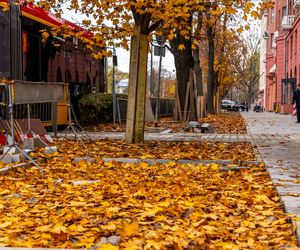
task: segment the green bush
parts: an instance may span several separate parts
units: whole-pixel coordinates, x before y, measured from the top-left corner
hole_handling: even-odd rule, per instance
[[[83,125],[95,125],[101,123],[112,122],[113,118],[113,99],[112,94],[101,93],[97,93],[95,94],[89,94],[82,97],[79,101],[80,120]],[[120,98],[127,99],[127,95],[116,94],[117,98]]]

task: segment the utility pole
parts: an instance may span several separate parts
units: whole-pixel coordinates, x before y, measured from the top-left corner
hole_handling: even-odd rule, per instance
[[[155,127],[157,127],[158,123],[158,116],[160,97],[160,90],[161,76],[162,58],[163,57],[165,56],[165,48],[164,44],[165,42],[165,38],[162,36],[156,36],[156,40],[159,45],[160,46],[156,46],[157,49],[155,55],[159,55],[159,65],[158,80],[157,93],[156,100],[156,104],[155,121]],[[158,50],[158,54],[157,52]]]
[[[115,125],[116,121],[116,112],[117,108],[116,105],[116,101],[115,84],[115,66],[117,66],[117,61],[116,50],[117,49],[113,48],[113,57],[112,61],[113,66],[112,71],[113,69],[112,76],[112,88],[113,104],[113,122]]]
[[[150,96],[153,97],[154,95],[154,81],[153,72],[154,74],[153,69],[153,51],[154,47],[152,43],[151,44],[151,51],[150,66]]]

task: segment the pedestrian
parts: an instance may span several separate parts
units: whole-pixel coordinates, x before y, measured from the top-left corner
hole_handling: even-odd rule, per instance
[[[297,88],[294,93],[293,96],[292,104],[295,104],[296,103],[297,118],[297,122],[295,123],[300,123],[300,83],[298,83],[297,86]]]
[[[261,112],[261,101],[262,100],[258,99],[256,105],[256,112]]]

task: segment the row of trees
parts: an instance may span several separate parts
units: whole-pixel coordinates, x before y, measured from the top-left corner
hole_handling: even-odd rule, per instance
[[[227,74],[230,63],[226,53],[231,49],[227,39],[231,38],[233,42],[238,37],[228,30],[228,25],[235,15],[240,14],[245,21],[249,15],[255,18],[259,17],[259,12],[272,6],[272,2],[264,1],[256,5],[250,0],[155,0],[111,0],[107,1],[89,0],[75,0],[69,1],[63,0],[39,1],[40,6],[47,9],[53,8],[57,11],[57,15],[61,14],[64,5],[68,4],[69,8],[79,12],[87,17],[82,23],[94,33],[93,37],[85,40],[89,47],[95,51],[95,57],[101,57],[106,55],[105,46],[120,46],[127,49],[130,38],[130,66],[128,100],[128,108],[126,128],[126,141],[138,143],[144,140],[144,116],[147,78],[147,65],[149,41],[149,37],[154,33],[165,36],[169,42],[171,51],[174,55],[179,94],[183,111],[186,88],[190,73],[190,68],[194,69],[199,95],[203,95],[203,87],[202,80],[205,62],[207,78],[207,108],[209,113],[214,113],[216,107],[214,103],[216,93],[223,90],[232,79]],[[207,57],[199,56],[205,47]],[[75,34],[83,39],[79,34]]]

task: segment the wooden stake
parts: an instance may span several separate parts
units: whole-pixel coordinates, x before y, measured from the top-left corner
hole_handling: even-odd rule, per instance
[[[175,90],[175,99],[176,97],[175,104],[175,121],[178,121],[178,116],[179,114],[179,119],[182,123],[182,115],[181,106],[178,87],[178,82],[176,82],[175,85],[176,89]]]
[[[128,90],[127,116],[126,121],[126,130],[125,139],[127,143],[133,143],[134,141],[135,122],[136,116],[136,111],[137,89],[138,80],[139,60],[139,49],[140,45],[139,43],[140,39],[141,27],[137,25],[136,25],[134,30],[134,34],[131,39],[130,63],[129,83]]]
[[[148,60],[147,62],[148,50],[148,35],[141,34],[140,36],[139,51],[139,61],[137,89],[136,112],[135,128],[134,141],[136,143],[140,143],[144,141],[144,135],[145,113],[145,104],[146,98],[147,76],[147,66]]]
[[[187,85],[185,99],[184,111],[183,122],[186,122],[187,120],[187,116],[188,106],[190,91],[190,84],[192,83],[188,82]]]

